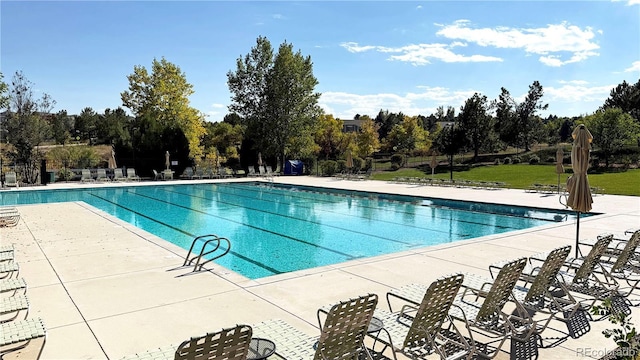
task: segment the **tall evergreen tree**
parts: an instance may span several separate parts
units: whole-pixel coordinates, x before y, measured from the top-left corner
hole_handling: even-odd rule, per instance
[[[640,79],[638,82],[633,85],[629,85],[626,81],[624,81],[611,90],[609,98],[606,99],[604,104],[602,107],[603,110],[611,108],[619,108],[624,112],[629,114],[640,124]]]
[[[465,103],[461,108],[458,118],[460,128],[464,131],[466,140],[474,152],[474,161],[477,159],[480,149],[492,138],[491,133],[493,129],[493,119],[489,114],[489,105],[487,97],[476,92],[471,98],[467,99]]]

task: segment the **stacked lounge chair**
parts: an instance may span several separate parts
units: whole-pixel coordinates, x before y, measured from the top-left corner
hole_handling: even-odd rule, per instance
[[[28,318],[29,308],[29,301],[27,295],[27,285],[24,279],[18,278],[19,272],[19,267],[17,263],[13,261],[14,255],[14,249],[13,245],[5,245],[0,248],[3,261],[0,261],[0,358],[4,358],[6,354],[23,349],[29,345],[33,340],[42,339],[42,343],[35,358],[39,358],[46,342],[46,328],[42,319],[38,318]]]

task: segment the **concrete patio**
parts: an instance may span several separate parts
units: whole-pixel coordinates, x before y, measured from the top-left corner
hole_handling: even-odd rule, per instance
[[[15,244],[17,261],[20,265],[20,276],[26,278],[31,306],[30,317],[42,317],[48,329],[48,335],[41,359],[117,359],[130,354],[180,342],[188,338],[240,323],[252,324],[271,318],[281,318],[310,334],[318,334],[316,312],[318,308],[334,302],[367,293],[377,293],[381,299],[378,306],[387,307],[383,297],[389,289],[413,282],[429,283],[441,276],[455,272],[466,272],[488,275],[488,267],[492,262],[526,256],[575,242],[576,222],[556,223],[530,229],[479,238],[252,280],[213,264],[207,271],[189,275],[190,269],[179,268],[187,251],[82,202],[18,206],[22,218],[16,227],[0,228],[1,245]],[[564,209],[556,195],[541,194],[509,189],[489,190],[396,184],[378,181],[357,181],[310,177],[278,177],[276,182],[494,203],[522,205],[541,208]],[[599,195],[594,198],[593,211],[602,215],[580,219],[580,238],[591,239],[605,232],[619,233],[633,227],[640,227],[640,198],[627,196]],[[540,359],[598,358],[615,347],[612,340],[604,338],[601,331],[613,326],[605,320],[591,323],[591,331],[577,339],[570,338],[553,347],[540,349]],[[39,344],[34,343],[22,353],[16,352],[4,358],[30,359]],[[552,324],[543,337],[561,336],[554,329],[565,330],[563,323]],[[79,184],[51,184],[46,189],[66,187],[79,188]],[[640,308],[635,307],[632,316],[636,324],[640,318]],[[95,184],[92,186],[122,186],[122,184]],[[509,350],[508,342],[502,350]]]

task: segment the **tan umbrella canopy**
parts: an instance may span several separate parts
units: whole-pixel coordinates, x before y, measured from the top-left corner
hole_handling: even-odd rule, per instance
[[[434,152],[431,159],[430,166],[432,172],[432,176],[433,178],[435,171],[436,166],[437,168],[438,163],[436,155],[436,153]]]
[[[558,175],[558,193],[560,193],[560,177],[565,171],[563,164],[564,152],[562,148],[563,147],[558,147],[558,149],[556,153],[556,166],[555,170],[557,175]]]
[[[165,166],[168,171],[170,168],[170,155],[169,151],[166,151],[165,156]]]
[[[115,159],[115,151],[113,147],[112,147],[108,161],[108,168],[113,169],[117,168],[116,160]]]
[[[348,169],[352,169],[354,165],[353,162],[353,157],[350,150],[347,150],[346,157],[346,166]]]
[[[574,140],[571,153],[571,165],[573,170],[573,174],[567,181],[567,186],[568,194],[567,205],[577,212],[576,247],[576,258],[578,253],[579,229],[580,213],[589,212],[592,208],[593,201],[587,174],[590,160],[590,151],[593,138],[591,134],[582,123],[573,131],[572,136]]]

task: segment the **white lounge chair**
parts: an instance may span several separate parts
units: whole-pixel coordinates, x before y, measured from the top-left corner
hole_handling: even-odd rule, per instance
[[[129,168],[126,170],[127,176],[127,180],[138,181],[140,180],[140,178],[136,173],[135,168]]]
[[[12,321],[0,324],[0,358],[7,354],[24,348],[29,345],[32,340],[40,338],[43,338],[42,344],[39,352],[35,359],[38,359],[46,342],[46,328],[42,319],[38,318],[30,318],[32,319]]]
[[[5,175],[5,185],[8,187],[18,187],[17,174],[14,172],[7,172]]]

